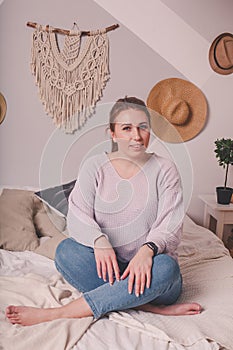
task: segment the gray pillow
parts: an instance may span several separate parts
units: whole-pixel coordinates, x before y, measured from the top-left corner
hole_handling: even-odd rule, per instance
[[[48,205],[55,209],[60,213],[65,216],[67,215],[68,209],[68,198],[76,182],[76,180],[71,181],[71,182],[53,187],[49,188],[36,192],[35,193],[40,199]]]

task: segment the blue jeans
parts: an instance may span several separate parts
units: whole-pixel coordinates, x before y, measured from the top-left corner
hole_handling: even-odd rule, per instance
[[[158,305],[168,305],[174,303],[180,295],[182,287],[182,279],[178,263],[171,257],[165,254],[158,255],[153,258],[152,275],[150,288],[146,288],[143,294],[138,297],[134,293],[128,294],[128,277],[120,281],[114,281],[113,285],[103,281],[97,274],[94,252],[93,248],[82,245],[71,238],[62,241],[57,247],[55,259],[55,264],[57,269],[70,284],[80,291],[90,307],[96,320],[103,315],[111,311],[118,311],[136,307],[144,304],[151,303]],[[121,275],[128,264],[118,260]]]

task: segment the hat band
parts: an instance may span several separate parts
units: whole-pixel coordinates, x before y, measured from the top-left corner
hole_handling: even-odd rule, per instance
[[[223,70],[227,70],[225,71],[232,69],[233,67],[233,66],[232,64],[229,68],[228,66],[227,68],[222,66],[218,63],[216,51],[217,47],[218,42],[219,43],[223,36],[220,36],[216,42],[214,47],[214,51],[213,53],[215,62],[218,67],[219,68]]]

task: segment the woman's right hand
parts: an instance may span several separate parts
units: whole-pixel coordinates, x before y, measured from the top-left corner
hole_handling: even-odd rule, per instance
[[[103,278],[104,281],[107,281],[107,276],[108,274],[109,283],[113,285],[115,275],[116,280],[120,281],[120,272],[115,252],[108,240],[107,240],[105,236],[100,236],[95,242],[94,247],[94,251],[96,263],[97,271],[99,278]]]

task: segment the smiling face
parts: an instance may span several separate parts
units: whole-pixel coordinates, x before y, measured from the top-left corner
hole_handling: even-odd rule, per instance
[[[114,123],[114,131],[110,131],[114,142],[117,142],[118,146],[118,152],[126,156],[133,157],[138,156],[145,153],[147,147],[149,143],[150,135],[150,128],[148,118],[144,111],[135,109],[127,109],[120,112],[116,117]]]

